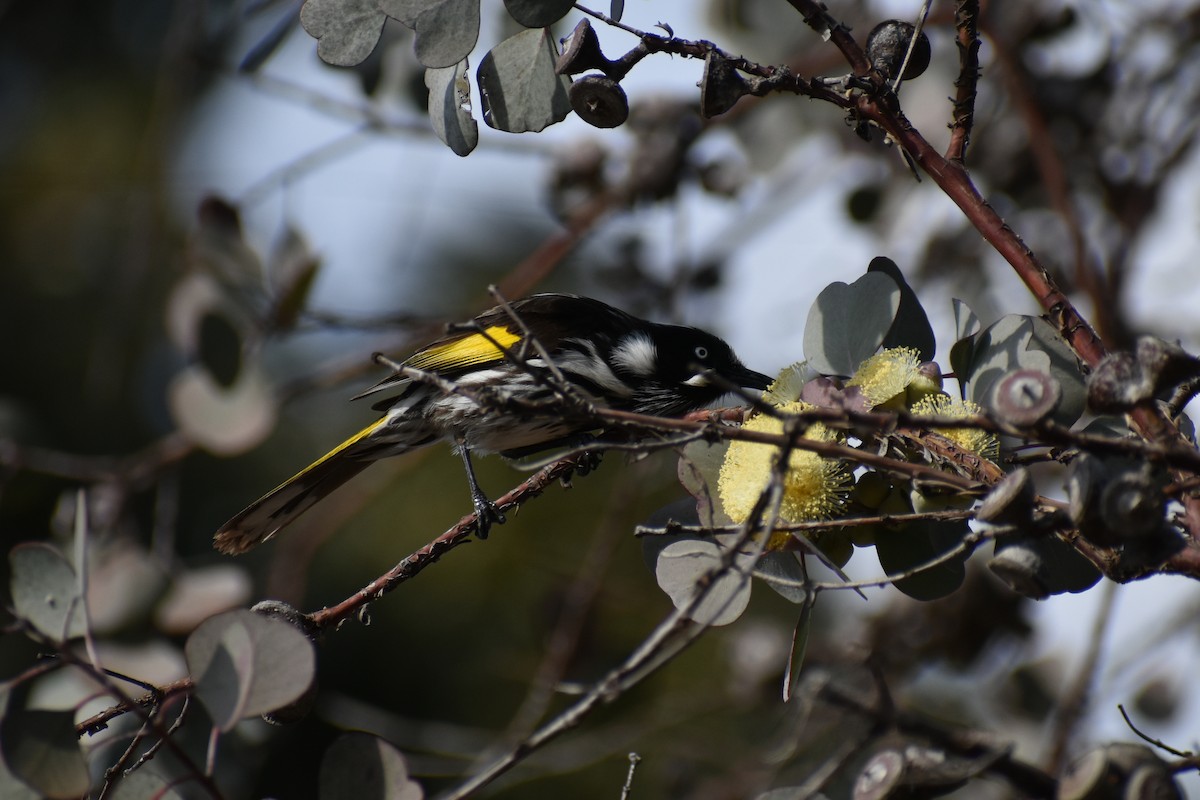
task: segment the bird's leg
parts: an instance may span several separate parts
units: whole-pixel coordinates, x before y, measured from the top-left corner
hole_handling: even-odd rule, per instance
[[[493,522],[501,524],[506,523],[506,517],[493,502],[489,500],[480,487],[476,478],[469,449],[464,442],[460,441],[458,449],[463,462],[471,494],[476,520],[476,532],[479,539],[486,539]]]

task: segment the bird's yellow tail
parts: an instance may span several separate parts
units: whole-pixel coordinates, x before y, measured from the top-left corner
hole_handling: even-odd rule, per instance
[[[231,555],[243,553],[272,537],[310,507],[370,465],[372,458],[358,458],[350,454],[350,448],[369,436],[387,422],[385,417],[362,430],[243,510],[222,526],[214,536],[214,547],[220,552]]]

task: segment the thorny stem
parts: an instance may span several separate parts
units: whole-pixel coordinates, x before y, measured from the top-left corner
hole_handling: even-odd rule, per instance
[[[980,74],[979,57],[980,44],[978,22],[980,8],[978,0],[956,0],[955,10],[956,44],[959,52],[960,68],[959,75],[955,81],[956,93],[953,103],[951,138],[946,154],[947,160],[960,164],[964,162],[973,125],[978,79]]]

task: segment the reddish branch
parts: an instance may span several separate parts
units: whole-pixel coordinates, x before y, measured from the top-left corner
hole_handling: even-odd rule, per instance
[[[959,75],[955,82],[956,94],[954,99],[951,129],[951,138],[946,155],[948,160],[962,165],[973,125],[979,73],[979,51],[980,45],[978,22],[980,9],[978,0],[958,0],[955,5],[956,44],[959,52],[960,66]]]
[[[476,526],[476,515],[472,513],[463,517],[459,522],[430,542],[405,558],[390,570],[338,604],[312,613],[308,617],[319,629],[327,629],[349,618],[402,583],[410,579],[451,550],[468,542]],[[519,508],[521,504],[542,494],[548,486],[557,480],[567,478],[584,463],[585,455],[559,461],[544,468],[498,499],[495,504],[501,512]]]

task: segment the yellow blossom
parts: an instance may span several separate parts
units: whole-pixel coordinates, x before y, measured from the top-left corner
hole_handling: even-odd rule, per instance
[[[830,519],[843,509],[851,478],[850,472],[840,460],[824,458],[810,451],[797,448],[791,451],[784,480],[780,519],[789,522]],[[773,467],[780,451],[778,446],[744,441],[732,441],[719,473],[718,494],[727,515],[735,522],[745,522],[771,478]],[[783,420],[767,415],[759,415],[746,423],[743,429],[776,434],[784,433]],[[837,435],[821,423],[814,423],[805,430],[805,438],[832,442]],[[800,401],[783,405],[780,410],[786,413],[800,413],[813,407]]]
[[[888,405],[906,407],[926,395],[940,390],[940,384],[922,371],[919,352],[915,348],[899,347],[885,350],[863,361],[854,375],[847,381],[846,386],[857,386],[872,408]]]
[[[912,410],[914,414],[958,418],[966,418],[983,413],[983,409],[977,404],[954,397],[944,393],[939,393],[926,396],[915,404]],[[963,450],[991,460],[995,460],[999,449],[998,436],[975,428],[942,428],[933,431],[950,440]]]

